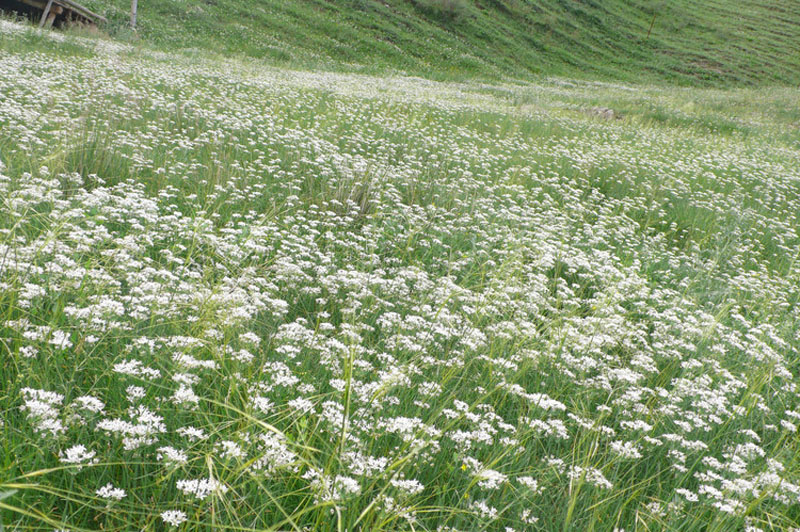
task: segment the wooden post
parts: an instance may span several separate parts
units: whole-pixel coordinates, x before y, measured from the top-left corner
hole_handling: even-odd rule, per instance
[[[654,14],[653,18],[649,27],[645,41],[648,40],[654,25],[656,18],[656,16],[658,12],[656,11]]]
[[[131,28],[135,30],[136,28],[137,10],[138,4],[138,0],[131,0]]]
[[[53,0],[48,0],[47,4],[42,14],[39,25],[40,28],[44,27],[47,22],[49,27],[52,25],[52,21],[49,16],[53,2]]]

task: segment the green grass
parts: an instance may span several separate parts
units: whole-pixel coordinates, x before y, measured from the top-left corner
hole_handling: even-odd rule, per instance
[[[703,86],[753,85],[776,83],[795,85],[800,81],[800,58],[795,46],[800,38],[800,3],[796,0],[451,0],[462,7],[455,18],[428,6],[444,0],[321,0],[299,1],[263,0],[150,0],[139,5],[139,39],[150,46],[193,53],[200,49],[225,56],[240,55],[294,68],[358,71],[369,73],[397,72],[437,79],[539,79],[546,76]],[[128,0],[90,0],[86,3],[112,20],[107,30],[120,38],[136,40],[127,28]]]
[[[0,256],[0,520],[9,530],[166,530],[161,511],[186,511],[182,530],[407,531],[668,531],[789,530],[800,522],[800,438],[796,427],[800,413],[800,221],[800,90],[780,86],[725,89],[663,85],[664,80],[699,83],[694,74],[644,74],[654,85],[554,79],[531,82],[464,83],[274,68],[258,57],[221,58],[208,51],[167,53],[68,35],[63,43],[34,30],[1,25],[0,33]],[[273,9],[299,12],[282,37],[303,65],[346,69],[317,29],[299,20],[334,4],[293,4]],[[171,21],[146,14],[143,4],[143,41],[240,53],[241,35],[166,31]],[[146,406],[162,418],[166,429],[136,449],[126,449],[120,435],[97,427],[100,420],[130,419],[133,404]],[[51,436],[36,430],[43,418],[28,415],[25,387],[64,395],[54,417],[65,429]],[[230,489],[200,501],[180,491],[178,481],[212,477]],[[276,434],[291,459],[269,471],[251,467],[270,452],[258,439]],[[313,476],[353,478],[361,491],[327,500]],[[80,468],[59,459],[76,443],[95,453],[99,462]],[[426,61],[447,68],[425,55],[401,68],[434,76],[467,76],[468,70],[425,71]],[[132,359],[160,372],[157,377],[121,373],[114,366]],[[87,394],[105,402],[104,413],[88,414],[72,402]],[[187,452],[187,463],[170,465],[157,458],[163,445]],[[355,452],[386,461],[364,473],[348,459]],[[210,3],[195,15],[211,28],[225,21]],[[103,500],[95,491],[108,483],[127,491],[121,501]],[[719,78],[713,83],[781,81],[779,64],[768,78]],[[640,449],[641,459],[624,458],[612,445],[623,441]],[[472,29],[485,13],[471,8],[456,23]],[[176,401],[173,394],[189,381],[198,403]],[[222,457],[222,442],[236,442],[246,455]],[[412,495],[391,482],[404,478],[424,486]],[[178,431],[191,425],[210,436],[195,442]],[[712,477],[763,484],[757,493]],[[614,76],[614,68],[599,65],[583,75]],[[376,70],[400,68],[400,57],[388,57]],[[49,342],[57,330],[73,344],[64,348]],[[498,66],[477,75],[509,75],[497,54]],[[681,40],[668,33],[657,25],[650,38]],[[177,354],[215,364],[195,369]],[[488,469],[506,479],[483,487]],[[446,22],[420,22],[436,36]],[[735,448],[755,441],[763,456]],[[609,121],[591,110],[599,106],[615,111]],[[721,502],[742,504],[733,514],[719,509]],[[311,402],[313,412],[291,405],[297,398]],[[572,3],[564,5],[590,13],[600,7]],[[618,66],[633,80],[635,61]],[[614,486],[608,489],[590,475],[598,472]],[[780,484],[762,481],[768,471],[780,476]],[[376,51],[356,47],[363,63]],[[529,475],[542,490],[520,483]],[[699,488],[719,488],[718,499]],[[233,356],[246,348],[253,360]],[[143,399],[127,390],[142,386]],[[699,496],[692,503],[678,489]]]

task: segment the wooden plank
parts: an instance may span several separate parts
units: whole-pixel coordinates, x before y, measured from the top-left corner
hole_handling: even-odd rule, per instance
[[[42,13],[39,25],[40,28],[44,27],[45,23],[48,22],[48,28],[52,26],[53,21],[50,17],[50,13],[53,2],[53,0],[48,0],[47,4]],[[53,18],[54,20],[54,15]]]
[[[45,29],[50,29],[52,26],[56,17],[56,13],[55,12],[51,10],[45,22]]]
[[[19,0],[23,3],[39,9],[44,9],[46,6],[46,2],[38,0]]]
[[[40,21],[40,28],[44,24],[46,24],[47,16],[54,13],[59,14],[66,10],[72,11],[92,22],[101,22],[105,23],[109,22],[106,18],[71,0],[47,0],[47,3],[43,0],[20,0],[21,2],[36,8],[45,10],[48,13],[44,13]]]
[[[105,23],[109,22],[106,18],[71,0],[53,0],[62,5],[68,7],[82,15],[91,20],[96,20]]]
[[[43,0],[18,0],[22,3],[38,9],[43,10],[48,6],[48,2]],[[65,8],[58,4],[58,0],[53,0],[52,4],[51,11],[57,14],[62,14]]]

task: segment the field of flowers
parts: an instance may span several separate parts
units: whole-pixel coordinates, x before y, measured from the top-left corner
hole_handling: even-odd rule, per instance
[[[227,62],[141,50],[104,41],[49,37],[0,21],[0,520],[11,530],[555,531],[800,530],[800,90],[785,88],[719,91],[548,81],[535,85],[476,85],[271,69],[243,60]]]

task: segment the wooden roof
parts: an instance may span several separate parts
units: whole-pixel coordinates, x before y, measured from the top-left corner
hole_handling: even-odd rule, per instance
[[[40,21],[40,27],[51,27],[56,18],[60,16],[67,20],[72,20],[90,24],[107,23],[107,19],[72,0],[16,0],[34,8],[42,10],[42,15]]]

